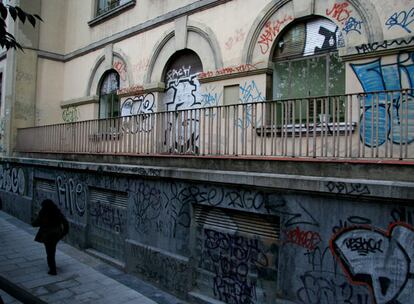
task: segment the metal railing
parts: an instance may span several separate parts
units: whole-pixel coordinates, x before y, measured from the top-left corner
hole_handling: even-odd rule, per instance
[[[16,151],[21,152],[123,154],[136,155],[149,154],[188,154],[197,156],[208,155],[233,156],[269,156],[339,158],[414,159],[414,118],[414,105],[412,91],[408,90],[378,92],[270,101],[190,109],[177,111],[148,113],[116,118],[84,121],[19,129],[17,133]]]

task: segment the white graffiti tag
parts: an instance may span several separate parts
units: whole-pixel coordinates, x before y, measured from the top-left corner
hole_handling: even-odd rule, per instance
[[[1,164],[0,167],[0,189],[4,190],[8,192],[16,193],[22,195],[24,195],[25,191],[25,186],[26,180],[24,172],[22,168],[7,168],[9,167],[4,168]]]
[[[391,225],[387,232],[375,228],[370,226],[359,226],[346,229],[335,235],[331,241],[331,247],[333,254],[337,256],[344,267],[351,281],[356,284],[364,284],[370,287],[377,304],[396,303],[412,303],[412,292],[414,285],[414,228],[407,224],[398,222]]]

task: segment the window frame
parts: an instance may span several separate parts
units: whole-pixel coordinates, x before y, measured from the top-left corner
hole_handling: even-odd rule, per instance
[[[102,14],[98,14],[98,10],[99,0],[95,0],[92,10],[92,19],[87,24],[91,27],[107,20],[111,18],[115,17],[125,11],[134,7],[136,3],[136,0],[130,0],[122,4],[118,4],[118,5],[101,13]],[[117,2],[122,1],[120,0],[116,0]]]

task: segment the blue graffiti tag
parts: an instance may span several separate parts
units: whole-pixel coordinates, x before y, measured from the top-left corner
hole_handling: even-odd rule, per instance
[[[362,99],[363,103],[361,106],[365,111],[365,115],[361,113],[361,139],[368,147],[375,147],[383,145],[387,139],[392,141],[396,144],[409,144],[414,141],[414,104],[412,99],[414,96],[414,52],[409,53],[405,52],[397,55],[397,63],[391,64],[382,64],[381,59],[377,59],[368,63],[358,64],[350,64],[353,70],[367,95]],[[400,90],[404,88],[409,89],[407,96],[402,96],[398,92],[391,94],[381,93],[377,95],[367,93],[372,92],[388,90]],[[404,138],[400,127],[403,122],[403,118],[407,118],[408,132]]]
[[[256,84],[254,80],[250,82],[246,81],[243,86],[240,84],[240,95],[239,100],[241,104],[247,103],[264,101],[265,99]],[[248,128],[252,123],[252,104],[246,105],[245,122],[240,117],[237,121],[237,125],[241,128]]]
[[[359,21],[353,17],[350,17],[346,22],[343,29],[347,34],[352,31],[356,31],[357,33],[361,34],[362,24],[364,22],[360,21]]]
[[[408,12],[406,11],[401,11],[398,13],[396,12],[392,15],[389,18],[386,22],[385,25],[387,25],[389,29],[394,26],[399,26],[409,33],[412,33],[408,26],[413,23],[414,23],[414,7],[412,8]]]

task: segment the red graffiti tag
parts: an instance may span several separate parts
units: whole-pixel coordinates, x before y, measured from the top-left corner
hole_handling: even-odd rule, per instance
[[[321,238],[319,234],[319,233],[312,231],[308,231],[302,230],[298,227],[295,228],[297,229],[289,230],[284,232],[286,238],[286,242],[295,244],[305,248],[311,251],[315,250],[315,249],[319,244],[321,242]]]
[[[280,31],[283,25],[294,18],[291,16],[286,16],[281,20],[277,20],[272,23],[271,21],[268,21],[265,25],[262,31],[262,33],[259,37],[260,40],[258,41],[262,54],[266,54],[269,50],[272,44],[272,43]]]
[[[349,3],[345,2],[341,2],[343,3],[335,3],[331,10],[327,9],[326,10],[326,15],[329,16],[330,16],[343,24],[350,16],[352,11],[348,9]]]
[[[217,76],[226,75],[236,73],[245,72],[249,71],[256,70],[258,65],[263,62],[256,62],[258,63],[250,64],[243,64],[236,66],[225,67],[214,71],[210,71],[202,72],[198,74],[198,78],[200,79]]]
[[[121,80],[125,81],[126,79],[126,66],[123,62],[119,61],[115,61],[113,64],[113,68],[119,73]]]
[[[228,38],[228,39],[225,43],[225,48],[228,50],[230,50],[233,46],[239,42],[243,41],[245,37],[245,32],[242,30],[244,29],[238,29],[233,36]]]

